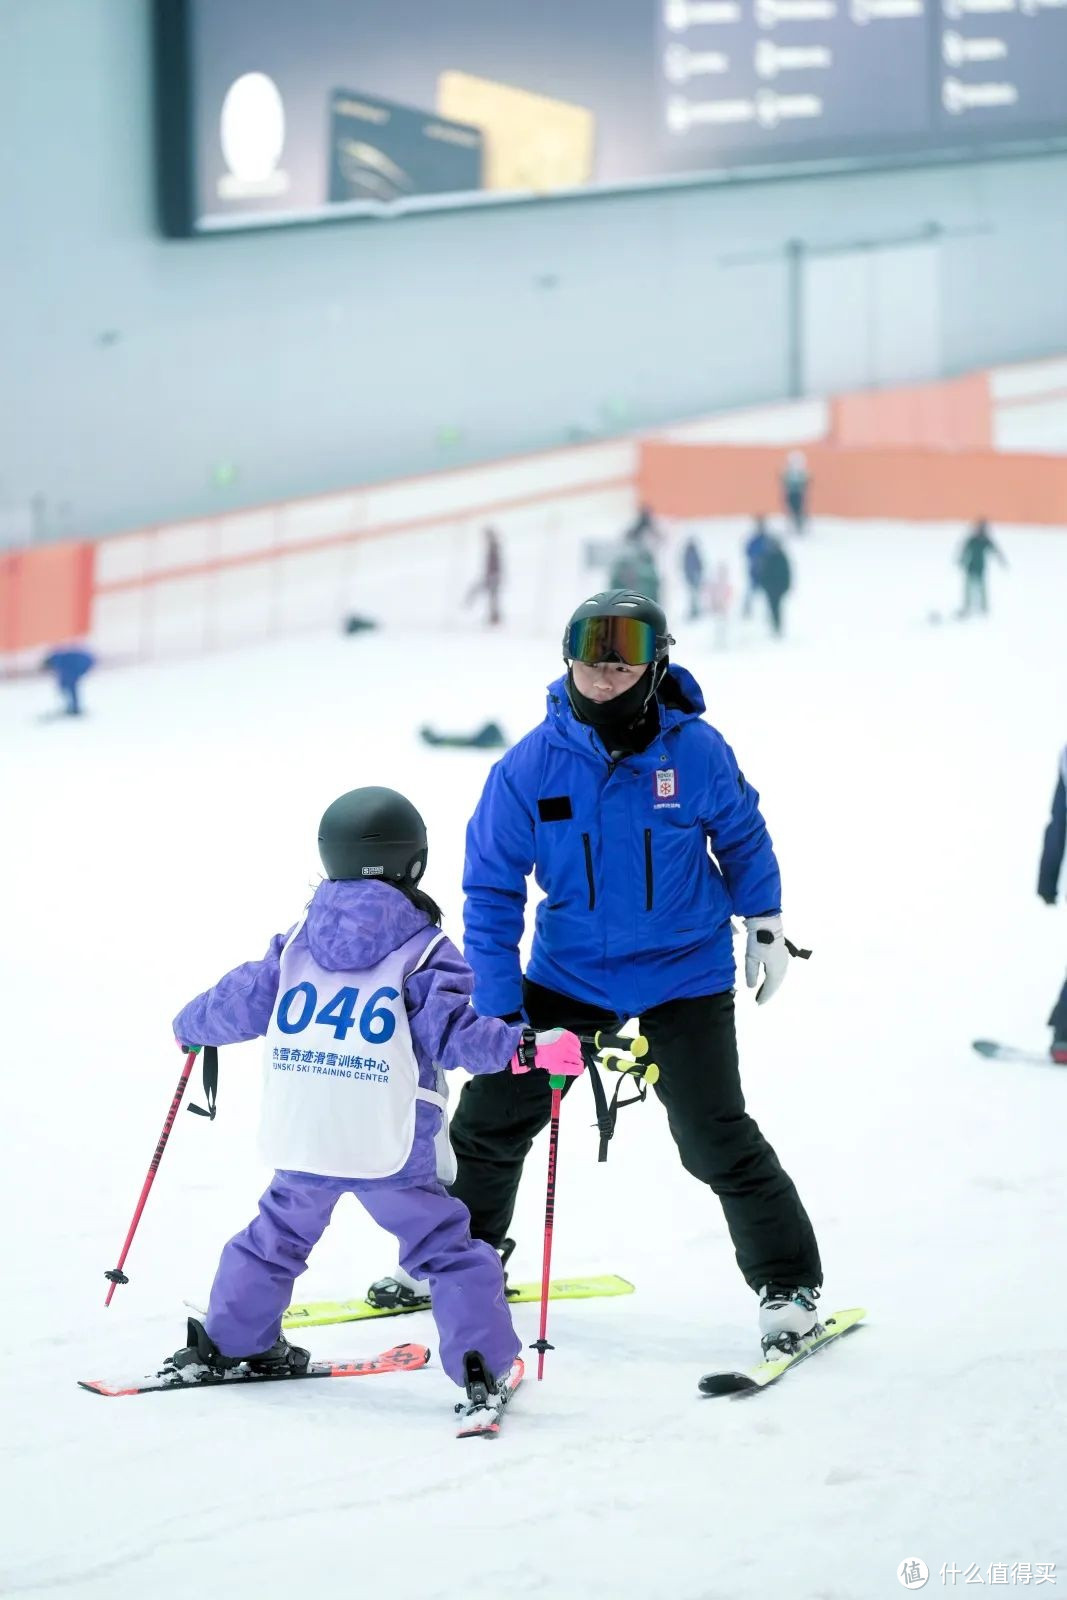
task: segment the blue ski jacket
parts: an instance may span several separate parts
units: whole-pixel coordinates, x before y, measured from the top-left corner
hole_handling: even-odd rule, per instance
[[[660,732],[645,751],[612,761],[593,728],[576,720],[561,677],[549,687],[546,718],[494,765],[467,830],[464,887],[465,956],[475,975],[474,1005],[481,1014],[508,1015],[522,1008],[520,952],[529,874],[542,890],[527,976],[539,984],[628,1018],[673,998],[692,997],[731,990],[735,975],[730,916],[775,913],[782,902],[779,869],[758,802],[721,733],[700,718],[706,704],[690,673],[673,664],[659,693]]]
[[[75,647],[70,647],[51,652],[43,662],[44,669],[54,672],[58,686],[65,689],[74,686],[88,673],[95,664],[95,657],[87,650]]]

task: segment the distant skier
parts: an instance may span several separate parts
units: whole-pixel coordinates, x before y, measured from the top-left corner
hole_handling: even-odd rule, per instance
[[[806,531],[808,518],[808,498],[811,481],[803,451],[795,450],[789,453],[782,475],[782,489],[784,508],[795,533],[802,534]]]
[[[1067,746],[1061,753],[1057,781],[1053,797],[1051,815],[1045,832],[1039,872],[1038,895],[1048,906],[1056,903],[1060,875],[1067,845]],[[1053,1061],[1067,1066],[1067,981],[1066,979],[1048,1020],[1054,1034],[1050,1051]]]
[[[634,522],[627,527],[622,536],[624,543],[649,546],[664,543],[664,535],[650,507],[642,504]]]
[[[994,555],[1003,566],[1007,568],[1007,562],[1002,552],[990,535],[988,523],[983,519],[977,522],[960,550],[958,562],[964,573],[964,595],[961,616],[966,617],[977,611],[988,613],[988,598],[986,582],[986,567],[989,556]]]
[[[770,536],[765,517],[760,515],[755,518],[753,528],[743,547],[747,580],[747,584],[742,604],[742,617],[746,619],[750,617],[754,597],[761,587],[760,572],[763,555],[768,546]]]
[[[505,1377],[520,1346],[506,1302],[501,1262],[489,1244],[472,1239],[466,1205],[450,1196],[437,1175],[446,1094],[442,1069],[460,1067],[474,1074],[528,1073],[531,1066],[571,1077],[584,1069],[578,1039],[567,1031],[544,1034],[475,1013],[470,1004],[474,976],[454,945],[439,930],[441,911],[419,885],[428,859],[425,824],[413,805],[394,790],[371,787],[351,791],[329,805],[319,825],[319,851],[326,874],[297,925],[272,939],[265,958],[239,966],[183,1008],[173,1025],[184,1050],[266,1037],[260,1144],[275,1172],[254,1221],[224,1247],[203,1324],[190,1318],[186,1344],[163,1370],[205,1367],[218,1374],[246,1362],[255,1372],[281,1375],[306,1368],[309,1352],[290,1345],[280,1330],[293,1286],[343,1194],[353,1193],[377,1223],[397,1237],[406,1269],[432,1287],[442,1365],[457,1384],[466,1384],[468,1353],[479,1351],[491,1381]]]
[[[683,575],[689,596],[689,620],[695,620],[700,616],[703,608],[704,561],[698,543],[692,535],[686,542],[682,556]]]
[[[780,541],[772,535],[767,535],[759,567],[759,584],[766,596],[770,613],[772,630],[775,635],[781,637],[783,630],[782,604],[792,585],[792,569],[786,552]]]
[[[609,581],[613,588],[635,590],[654,600],[659,598],[661,582],[654,552],[649,545],[639,542],[625,544],[618,554],[610,570]]]
[[[487,526],[484,530],[484,547],[482,575],[467,591],[464,603],[468,607],[483,593],[488,599],[487,621],[490,626],[497,626],[501,623],[500,597],[503,575],[502,551],[499,536],[494,528]]]
[[[95,656],[86,648],[68,644],[53,651],[43,661],[41,669],[52,673],[64,702],[63,709],[58,715],[78,716],[83,714],[79,693],[79,684],[97,662]]]
[[[500,725],[494,721],[489,721],[470,734],[444,734],[427,725],[420,728],[420,736],[424,743],[433,747],[460,748],[490,750],[506,748],[508,741]]]

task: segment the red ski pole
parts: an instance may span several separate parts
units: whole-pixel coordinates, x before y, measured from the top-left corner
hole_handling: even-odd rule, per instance
[[[109,1306],[116,1287],[129,1281],[122,1269],[165,1149],[200,1047],[196,1047],[189,1052],[152,1159],[116,1268],[105,1272],[105,1277],[111,1282],[105,1301],[105,1307]]]
[[[530,1346],[538,1352],[537,1380],[542,1380],[546,1351],[554,1348],[546,1339],[550,1282],[558,1140],[562,1093],[567,1080],[564,1075],[551,1075],[549,1081],[552,1092],[543,1258],[539,1338]]]

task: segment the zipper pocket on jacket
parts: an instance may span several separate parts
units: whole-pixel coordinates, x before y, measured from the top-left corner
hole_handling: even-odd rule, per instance
[[[590,837],[589,833],[583,833],[582,837],[589,897],[588,906],[590,910],[595,909],[596,898]]]
[[[646,827],[644,834],[645,867],[646,885],[646,911],[653,909],[654,895],[653,861],[652,850],[652,830]]]

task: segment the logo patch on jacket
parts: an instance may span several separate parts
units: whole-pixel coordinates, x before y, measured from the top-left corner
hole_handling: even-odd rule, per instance
[[[656,770],[654,775],[655,787],[655,796],[657,800],[674,799],[676,794],[676,769],[671,769]]]

